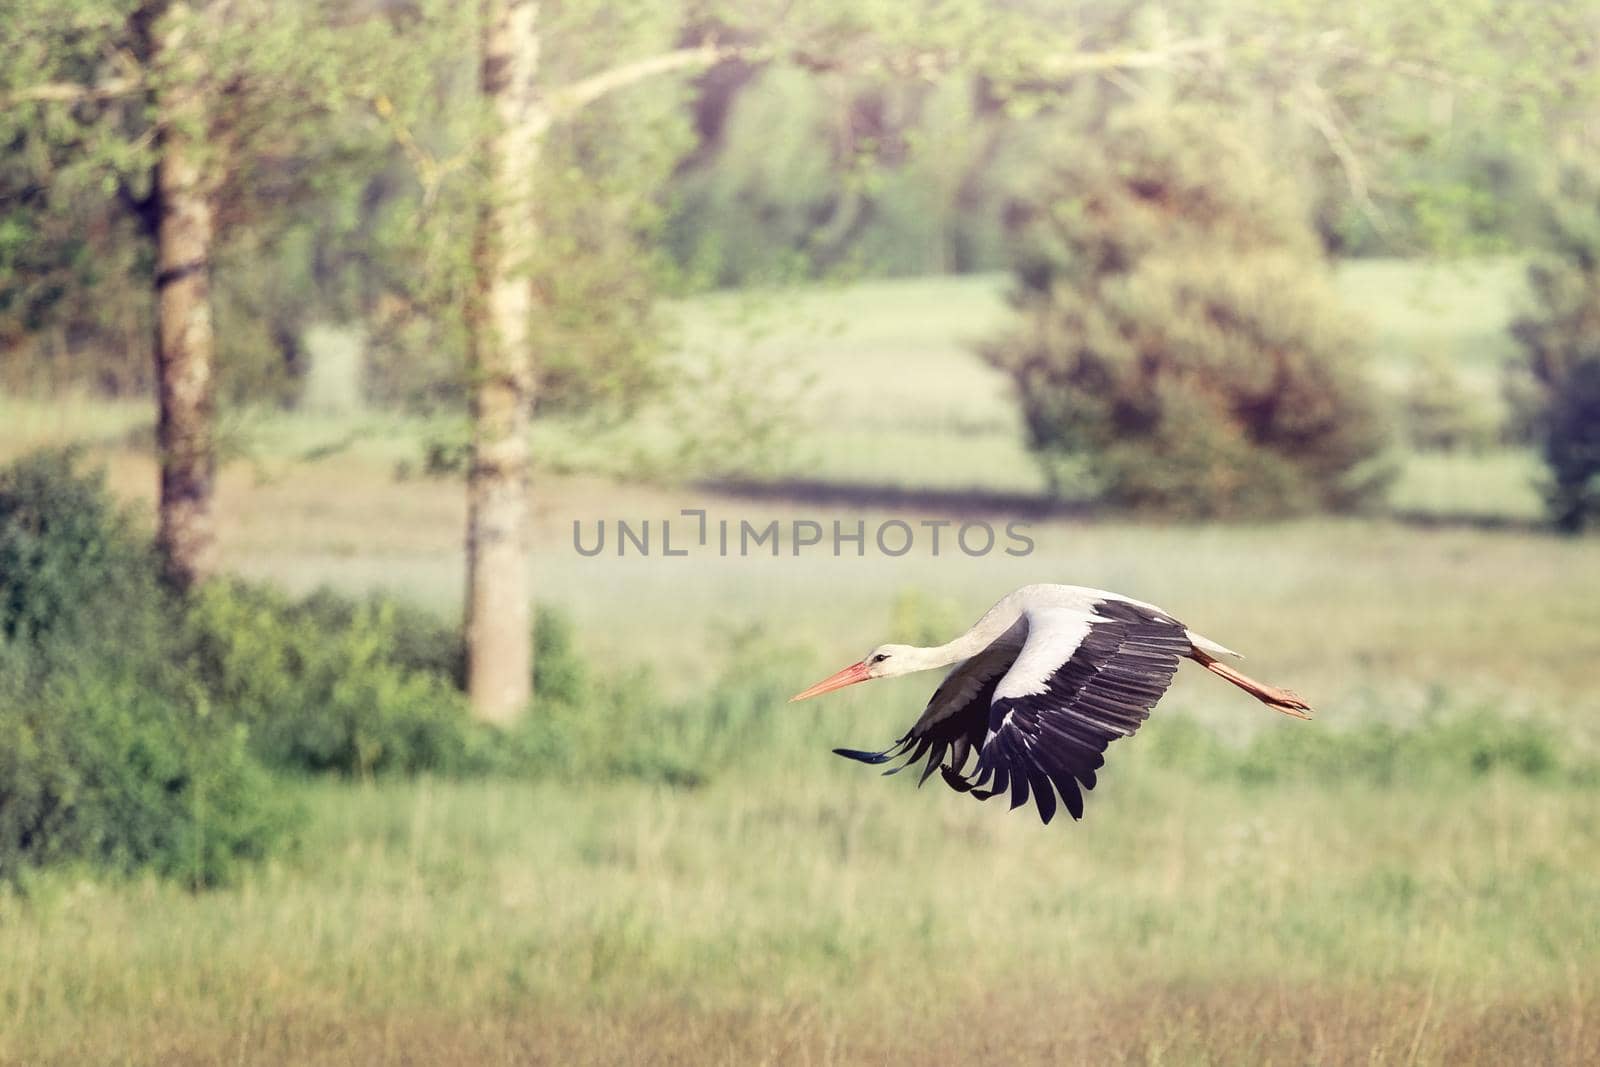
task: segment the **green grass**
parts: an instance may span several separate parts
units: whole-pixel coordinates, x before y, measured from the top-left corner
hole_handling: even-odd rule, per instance
[[[261,869],[236,888],[195,897],[167,886],[42,878],[29,899],[0,898],[7,964],[0,977],[0,1062],[848,1062],[976,1057],[1049,1062],[1074,1049],[1077,1062],[1146,1062],[1165,1048],[1181,1062],[1504,1062],[1486,1038],[1527,1012],[1551,1026],[1515,1036],[1516,1048],[1574,1064],[1593,1054],[1600,896],[1590,875],[1600,857],[1593,793],[1493,776],[1429,788],[1251,787],[1203,782],[1125,757],[1096,793],[1084,824],[1048,827],[944,791],[884,780],[813,748],[772,769],[743,771],[699,792],[607,785],[582,791],[497,783],[311,787],[312,824],[298,857]],[[1220,991],[1255,1027],[1211,1020]]]
[[[1370,323],[1380,371],[1393,375],[1389,381],[1404,381],[1400,373],[1421,360],[1438,357],[1450,362],[1485,396],[1494,393],[1503,365],[1516,356],[1518,348],[1505,327],[1522,309],[1526,294],[1525,263],[1517,258],[1424,264],[1402,260],[1358,260],[1341,265],[1337,275],[1339,294],[1352,311]]]
[[[1547,474],[1537,457],[1529,451],[1505,449],[1476,454],[1465,452],[1416,454],[1408,457],[1387,499],[1397,513],[1420,519],[1472,521],[1488,524],[1503,523],[1537,526],[1545,521],[1544,503],[1538,487]]]
[[[797,421],[792,450],[769,477],[884,486],[1039,493],[1045,481],[1024,447],[1019,414],[1010,396],[1009,380],[976,357],[975,345],[1005,324],[1004,277],[981,277],[875,281],[849,287],[799,290],[772,307],[735,294],[692,303],[682,313],[685,344],[689,353],[739,346],[751,359],[779,365],[798,375],[791,414]]]
[[[1233,747],[1294,730],[1301,745],[1333,744],[1374,722],[1421,723],[1442,707],[1547,724],[1564,757],[1591,768],[1599,751],[1600,543],[1540,533],[1532,458],[1512,452],[1410,459],[1385,517],[1260,524],[1159,526],[1087,516],[1036,521],[1031,557],[914,553],[905,557],[581,558],[571,547],[573,521],[663,519],[695,505],[735,521],[925,518],[961,507],[957,490],[1036,491],[1004,386],[967,348],[1003,314],[998,278],[882,283],[780,295],[771,308],[719,297],[683,309],[685,346],[784,368],[808,442],[785,473],[839,484],[936,490],[903,507],[748,498],[686,486],[654,488],[544,472],[536,494],[535,594],[567,608],[601,670],[650,663],[655,687],[690,697],[757,631],[767,642],[754,667],[797,689],[883,640],[957,630],[1006,590],[1033,580],[1105,586],[1155,601],[1247,656],[1250,673],[1297,688],[1320,709],[1311,725],[1268,714],[1198,670],[1184,670],[1147,736],[1117,747],[1082,824],[1041,828],[1033,817],[843,763],[826,749],[888,741],[922,705],[927,679],[887,682],[811,705],[772,707],[758,744],[690,791],[631,783],[298,785],[313,818],[297,851],[212,894],[51,872],[0,902],[0,1063],[493,1063],[497,1062],[1586,1063],[1599,1061],[1600,808],[1591,776],[1491,773],[1314,775],[1278,746],[1275,781],[1188,767],[1162,740],[1182,715]],[[445,422],[279,414],[235,425],[252,458],[224,468],[219,502],[224,566],[292,587],[394,588],[447,612],[459,605],[464,494],[456,482],[393,476]],[[1342,291],[1377,319],[1381,352],[1401,371],[1443,344],[1477,388],[1492,390],[1519,274],[1514,263],[1431,269],[1369,262],[1344,269]],[[155,483],[141,406],[8,402],[6,455],[40,442],[90,438],[126,495],[147,501]],[[569,427],[544,427],[541,448],[604,451]]]

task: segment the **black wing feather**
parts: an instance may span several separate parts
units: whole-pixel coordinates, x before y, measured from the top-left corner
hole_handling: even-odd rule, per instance
[[[1170,685],[1180,659],[1192,650],[1184,627],[1172,619],[1126,602],[1106,601],[1095,606],[1096,620],[1075,651],[1047,682],[1044,692],[1034,695],[993,700],[986,728],[995,732],[982,749],[971,777],[956,778],[970,790],[993,783],[993,791],[1004,791],[1009,782],[1013,808],[1026,801],[1030,784],[1040,817],[1047,824],[1057,810],[1051,784],[1075,821],[1083,816],[1083,792],[1093,789],[1109,743],[1135,732]]]

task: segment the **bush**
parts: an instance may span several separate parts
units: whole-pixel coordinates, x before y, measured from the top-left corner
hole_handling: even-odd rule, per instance
[[[78,475],[71,455],[57,452],[27,457],[0,472],[0,877],[14,879],[28,865],[76,861],[127,871],[146,867],[200,886],[226,880],[238,860],[268,853],[292,825],[292,817],[246,752],[244,736],[210,708],[203,691],[178,670],[177,604],[162,591],[153,554],[129,517],[114,507],[100,477]]]
[[[272,590],[236,582],[216,582],[199,591],[188,614],[188,666],[198,684],[225,716],[247,727],[252,750],[270,767],[308,773],[333,772],[362,778],[387,771],[459,773],[474,762],[475,731],[451,672],[456,664],[448,643],[423,630],[417,611],[399,613],[392,601],[358,603],[324,592],[298,605]],[[416,655],[422,666],[407,664],[401,656]],[[398,616],[408,622],[404,631],[396,626]]]
[[[266,769],[302,774],[500,773],[533,778],[635,780],[694,786],[728,763],[771,747],[775,718],[766,712],[783,700],[769,649],[752,635],[735,636],[729,673],[703,696],[668,703],[646,670],[597,679],[586,666],[564,617],[541,609],[536,628],[535,707],[514,730],[505,733],[473,723],[460,689],[465,657],[460,630],[426,611],[380,594],[357,599],[326,590],[298,600],[264,587],[229,580],[209,583],[182,600],[162,590],[153,553],[130,518],[113,506],[100,478],[79,476],[69,455],[33,456],[0,473],[0,839],[0,878],[14,878],[29,865],[81,862],[120,871],[151,870],[200,886],[227,880],[239,861],[270,853],[296,822]]]
[[[52,450],[29,455],[0,471],[0,641],[38,644],[55,635],[64,642],[96,646],[114,637],[147,635],[154,632],[165,601],[149,543],[136,533],[130,517],[114,508],[101,475],[78,475],[74,451]]]
[[[1566,169],[1548,202],[1547,251],[1529,270],[1534,309],[1514,323],[1511,330],[1526,352],[1514,393],[1519,398],[1522,418],[1541,450],[1550,475],[1545,495],[1550,516],[1561,529],[1577,533],[1600,511],[1600,327],[1600,188],[1600,169],[1575,167]]]
[[[691,696],[677,701],[662,699],[660,681],[643,668],[594,680],[571,651],[565,624],[541,628],[534,708],[501,742],[496,764],[500,770],[529,777],[580,780],[633,780],[683,787],[702,786],[720,771],[743,760],[771,758],[779,732],[803,720],[774,714],[792,690],[784,684],[793,679],[773,665],[785,656],[756,630],[733,633],[724,642],[731,654],[720,676]]]
[[[239,862],[268,855],[297,822],[296,813],[247,752],[243,732],[207,715],[205,705],[189,706],[124,672],[86,670],[52,673],[38,690],[24,691],[17,681],[26,672],[6,671],[0,695],[0,878],[15,879],[24,867],[80,861],[124,873],[147,868],[197,888],[230,881]]]
[[[539,608],[535,628],[535,706],[509,737],[472,721],[464,698],[465,648],[460,628],[426,609],[380,593],[358,598],[324,588],[297,602],[267,587],[234,581],[213,583],[198,593],[186,618],[188,640],[186,668],[221,715],[248,726],[252,750],[271,767],[290,772],[361,777],[387,773],[475,774],[489,771],[538,777],[579,765],[591,770],[595,761],[571,754],[614,741],[609,708],[654,709],[650,686],[631,674],[602,687],[592,683],[565,616]]]
[[[1182,515],[1270,514],[1355,507],[1373,498],[1386,483],[1384,422],[1362,366],[1365,346],[1336,300],[1315,240],[1292,189],[1269,174],[1244,139],[1208,114],[1182,111],[1165,117],[1118,117],[1094,138],[1065,147],[1033,197],[1011,209],[1014,238],[1022,249],[1014,300],[1022,321],[983,349],[987,360],[1013,377],[1033,446],[1058,484],[1062,469],[1085,470],[1094,490],[1110,503]]]
[[[447,621],[438,614],[403,598],[375,591],[362,599],[322,587],[298,602],[290,602],[261,587],[248,588],[237,582],[235,588],[276,603],[290,624],[333,634],[353,626],[360,615],[382,615],[388,634],[381,654],[386,661],[405,670],[432,674],[451,682],[458,688],[465,688],[466,647],[459,621]]]

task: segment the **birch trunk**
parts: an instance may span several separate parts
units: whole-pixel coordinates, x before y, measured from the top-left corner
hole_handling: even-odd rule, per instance
[[[527,434],[534,382],[529,332],[533,301],[529,259],[534,243],[531,185],[541,137],[548,122],[534,93],[534,75],[538,62],[537,8],[530,0],[482,0],[481,89],[492,118],[482,149],[486,193],[474,241],[475,279],[470,324],[472,447],[468,492],[466,623],[468,695],[475,715],[482,720],[503,725],[516,720],[532,696],[532,645],[529,576],[529,448]]]
[[[214,233],[213,207],[205,174],[198,158],[206,122],[203,62],[186,36],[192,33],[192,15],[186,3],[173,3],[155,20],[151,34],[151,66],[166,76],[157,94],[158,154],[155,173],[157,267],[155,282],[157,302],[156,361],[160,479],[158,545],[167,579],[181,590],[190,586],[212,568],[215,539],[212,503],[215,476],[214,417],[214,343],[210,299],[210,259]]]

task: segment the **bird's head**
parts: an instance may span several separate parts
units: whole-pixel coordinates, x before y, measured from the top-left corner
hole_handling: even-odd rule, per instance
[[[933,664],[923,662],[922,655],[926,650],[907,645],[887,644],[876,648],[860,661],[850,665],[790,698],[790,702],[803,700],[868,680],[911,673],[925,669]]]

